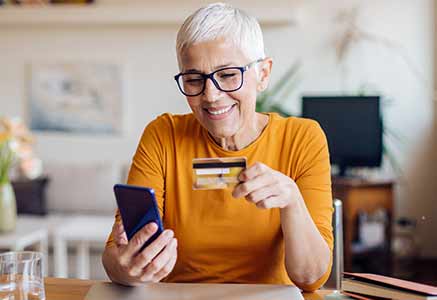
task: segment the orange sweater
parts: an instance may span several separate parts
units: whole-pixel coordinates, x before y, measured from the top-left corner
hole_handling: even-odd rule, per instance
[[[192,190],[192,158],[245,156],[249,166],[256,162],[261,162],[291,177],[297,184],[313,220],[332,252],[333,239],[331,221],[333,211],[331,189],[329,156],[326,139],[319,125],[314,121],[298,118],[284,118],[270,112],[268,124],[258,139],[244,149],[237,151],[228,151],[219,147],[192,114],[182,115],[165,114],[150,123],[144,131],[132,163],[128,179],[128,184],[151,187],[155,190],[158,204],[165,227],[174,230],[178,243],[178,259],[174,269],[165,281],[170,282],[228,282],[253,283],[292,284],[286,272],[284,260],[284,244],[280,221],[280,212],[278,208],[266,210],[260,209],[243,199],[232,198],[231,190]],[[321,286],[329,276],[330,270],[308,289],[315,289]],[[111,235],[106,246],[114,245]],[[116,221],[121,222],[117,211]]]

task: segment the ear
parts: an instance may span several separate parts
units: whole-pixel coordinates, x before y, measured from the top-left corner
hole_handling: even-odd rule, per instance
[[[257,88],[257,92],[261,92],[267,89],[269,83],[272,66],[273,62],[272,58],[268,57],[263,60],[263,61],[259,63],[259,71]]]

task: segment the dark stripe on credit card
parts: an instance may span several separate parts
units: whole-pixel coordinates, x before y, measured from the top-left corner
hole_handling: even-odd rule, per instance
[[[220,163],[194,163],[193,166],[194,169],[214,168],[218,168],[237,167],[241,167],[245,168],[246,166],[246,162],[222,162]]]

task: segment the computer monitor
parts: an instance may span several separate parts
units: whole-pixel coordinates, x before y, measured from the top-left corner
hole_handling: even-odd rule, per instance
[[[345,176],[347,167],[378,167],[381,165],[383,145],[382,138],[382,119],[380,113],[380,100],[379,96],[323,96],[319,97],[307,96],[302,97],[302,117],[309,118],[318,121],[327,136],[330,154],[331,164],[339,166],[339,176]]]

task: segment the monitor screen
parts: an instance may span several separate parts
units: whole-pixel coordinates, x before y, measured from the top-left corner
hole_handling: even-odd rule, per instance
[[[302,99],[302,117],[309,118],[318,121],[327,136],[330,154],[331,163],[340,167],[342,174],[346,169],[344,168],[357,166],[366,167],[375,167],[380,166],[382,155],[382,121],[380,113],[380,102],[378,96],[334,96],[314,97],[304,96]]]

